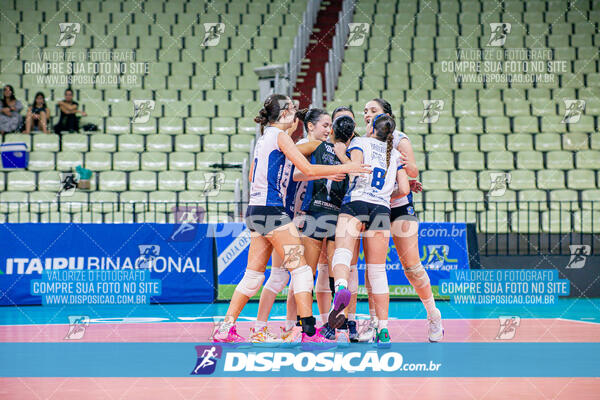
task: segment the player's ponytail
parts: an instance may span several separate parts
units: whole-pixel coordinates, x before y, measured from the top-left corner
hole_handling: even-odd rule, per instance
[[[383,114],[379,114],[374,118],[373,122],[373,126],[374,132],[373,137],[380,141],[384,141],[387,143],[386,156],[386,161],[388,168],[389,166],[390,160],[393,147],[393,133],[396,127],[395,123],[394,118],[389,115]]]
[[[254,117],[254,121],[261,126],[261,135],[264,131],[264,127],[270,123],[275,123],[279,118],[280,114],[282,110],[286,109],[287,105],[290,101],[289,97],[284,95],[278,94],[272,94],[266,98],[263,107],[259,112],[258,116]]]
[[[307,134],[308,132],[308,123],[313,123],[313,127],[320,119],[322,115],[326,115],[328,114],[325,110],[318,108],[312,108],[310,109],[304,109],[296,111],[296,117],[303,121],[304,129]]]

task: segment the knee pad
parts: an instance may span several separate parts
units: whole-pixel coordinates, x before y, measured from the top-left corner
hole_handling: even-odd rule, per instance
[[[348,282],[348,289],[350,290],[351,294],[357,294],[358,292],[358,274],[357,265],[352,265],[350,268],[350,276]]]
[[[289,280],[289,275],[286,269],[280,268],[271,268],[271,274],[264,287],[269,290],[276,294],[280,293],[284,289],[287,284]]]
[[[367,264],[367,271],[371,288],[371,293],[376,294],[384,294],[389,293],[388,280],[387,282],[386,265],[384,264]]]
[[[264,273],[252,270],[246,270],[245,274],[240,282],[237,286],[235,290],[249,297],[254,296],[259,290],[265,278]]]
[[[337,248],[334,253],[332,260],[332,267],[335,268],[335,266],[339,264],[347,266],[349,269],[351,263],[353,254],[351,250],[343,248]]]
[[[331,293],[329,283],[328,264],[317,264],[317,271],[318,271],[315,288],[315,292],[320,293]]]
[[[426,271],[420,262],[419,264],[415,265],[411,267],[404,268],[405,275],[413,287],[418,288],[422,288],[430,284],[430,280]]]
[[[313,289],[314,283],[314,279],[313,275],[312,270],[309,265],[305,265],[291,270],[291,279],[293,286],[294,293],[298,293],[307,292],[311,293]]]

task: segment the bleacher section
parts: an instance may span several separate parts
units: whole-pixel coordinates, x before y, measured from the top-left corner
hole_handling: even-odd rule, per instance
[[[26,141],[32,151],[28,171],[0,172],[0,222],[70,222],[134,221],[163,222],[172,217],[170,210],[175,203],[207,204],[209,220],[222,220],[232,216],[235,180],[241,177],[241,164],[247,157],[256,128],[253,118],[262,105],[258,98],[258,79],[253,70],[259,66],[287,62],[307,1],[279,2],[253,0],[168,2],[164,1],[127,2],[90,0],[67,2],[44,0],[29,2],[3,1],[0,29],[0,80],[15,87],[17,99],[29,105],[37,91],[44,91],[53,116],[53,123],[57,122],[57,102],[62,99],[67,83],[43,79],[55,74],[29,74],[24,70],[26,62],[39,61],[41,52],[79,61],[82,53],[88,50],[100,57],[109,51],[125,54],[135,50],[135,62],[148,62],[149,72],[139,71],[120,75],[135,75],[134,84],[111,85],[107,83],[74,87],[76,99],[88,116],[81,119],[81,124],[94,123],[100,131],[58,135],[31,134],[4,134],[4,142]],[[90,192],[78,190],[73,196],[57,198],[61,171],[68,171],[80,164],[95,172]],[[130,123],[134,113],[133,100],[155,100],[155,107],[147,123]],[[71,47],[56,47],[60,37],[59,22],[79,23],[81,29]],[[204,46],[206,23],[223,23],[224,30],[217,45]],[[219,196],[205,197],[203,192],[211,180],[224,179]],[[214,202],[227,203],[222,208]],[[223,173],[216,179],[211,174]]]
[[[600,4],[590,1],[430,1],[406,0],[390,1],[358,0],[353,23],[369,23],[369,35],[363,45],[347,47],[335,97],[326,108],[350,104],[361,121],[358,125],[363,131],[362,112],[365,103],[375,97],[383,97],[391,103],[400,127],[411,139],[425,192],[416,196],[416,207],[423,221],[476,221],[481,232],[592,232],[600,232],[600,139],[599,126],[600,106],[599,35]],[[470,60],[457,54],[457,50],[499,49],[522,48],[553,50],[553,60],[566,61],[567,71],[556,73],[552,82],[517,84],[490,81],[486,83],[457,82],[448,62]],[[503,196],[488,196],[492,172],[509,172],[512,178]],[[490,23],[511,23],[511,30],[503,47],[488,46],[491,32]],[[585,100],[585,110],[576,123],[563,123],[566,99]],[[424,100],[442,100],[444,105],[435,122],[423,122]],[[503,53],[501,58],[493,61],[519,60],[510,53]]]

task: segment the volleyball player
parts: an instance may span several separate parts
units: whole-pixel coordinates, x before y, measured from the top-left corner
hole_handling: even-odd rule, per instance
[[[254,328],[251,329],[250,342],[270,342],[291,341],[295,339],[293,330],[297,322],[296,304],[291,286],[288,293],[287,304],[287,315],[285,325],[281,333],[281,339],[270,332],[267,326],[268,317],[277,296],[285,287],[289,280],[289,273],[282,265],[283,260],[274,250],[271,256],[272,264],[270,277],[266,282],[260,298],[257,317]],[[299,140],[296,144],[300,145],[312,141],[324,142],[328,138],[331,128],[331,119],[328,113],[322,109],[314,108],[301,110],[296,113],[297,119],[303,122],[306,137]],[[295,168],[291,161],[286,159],[282,176],[282,182],[281,186],[284,193],[284,206],[288,215],[298,226],[300,217],[299,213],[307,182],[298,182],[292,179]],[[294,133],[295,128],[287,130],[290,135]],[[336,178],[340,180],[345,178],[345,173]],[[313,268],[313,276],[316,269]],[[335,175],[332,179],[336,179]]]
[[[224,320],[215,331],[212,338],[213,342],[240,342],[245,340],[237,333],[235,322],[248,300],[258,292],[264,280],[264,272],[273,248],[284,259],[283,264],[290,272],[301,325],[303,342],[329,342],[315,330],[315,319],[312,315],[312,291],[314,284],[312,270],[307,264],[303,254],[303,249],[297,229],[284,209],[283,196],[281,188],[281,177],[286,157],[307,176],[326,176],[341,173],[365,173],[371,171],[364,165],[355,163],[333,166],[311,165],[299,150],[285,131],[291,127],[295,119],[295,107],[288,96],[273,94],[267,98],[255,121],[261,125],[261,136],[257,141],[250,173],[252,177],[249,204],[246,216],[246,223],[251,233],[251,241],[248,254],[248,264],[244,275],[234,292]]]
[[[435,342],[442,340],[444,334],[440,311],[436,307],[428,275],[421,263],[418,246],[418,220],[416,216],[412,199],[412,192],[405,196],[393,195],[391,202],[391,233],[401,263],[405,274],[408,280],[415,289],[427,312],[428,326],[428,341]],[[395,129],[393,140],[393,146],[401,153],[401,161],[408,176],[412,178],[417,178],[419,173],[411,143],[407,135]],[[364,110],[364,120],[368,127],[377,115],[384,114],[393,117],[391,104],[384,99],[376,98],[366,103]],[[371,308],[371,322],[370,329],[363,333],[361,340],[368,340],[373,337],[377,324],[377,320]],[[365,281],[368,292],[370,289],[369,278],[366,274]]]
[[[343,200],[336,229],[335,250],[332,263],[335,280],[335,293],[333,309],[329,316],[329,326],[336,329],[344,323],[343,311],[349,303],[351,297],[348,280],[350,275],[350,266],[356,244],[362,231],[366,265],[368,274],[378,322],[377,343],[388,344],[390,340],[387,324],[389,304],[389,291],[385,264],[389,242],[390,216],[390,199],[395,185],[398,184],[397,194],[406,196],[410,191],[408,179],[400,158],[400,154],[393,146],[394,119],[390,115],[378,114],[368,127],[369,137],[352,139],[349,149],[351,161],[355,163],[369,162],[373,169],[372,175],[364,176],[354,176],[347,193]]]

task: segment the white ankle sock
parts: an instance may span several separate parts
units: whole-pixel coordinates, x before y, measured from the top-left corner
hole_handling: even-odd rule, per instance
[[[295,320],[286,320],[285,325],[285,330],[287,331],[291,329],[295,326],[297,321]]]
[[[349,313],[348,316],[348,320],[351,321],[355,321],[356,318],[356,314],[354,313]]]
[[[372,309],[373,310],[369,310],[370,317],[371,319],[375,319],[377,318],[376,315],[376,310]]]
[[[348,283],[346,279],[344,279],[340,278],[335,281],[335,289],[336,293],[339,289],[341,285],[342,286],[345,288],[349,287],[348,286]]]
[[[388,320],[379,320],[378,323],[378,328],[379,330],[383,329],[387,329],[388,325]]]
[[[254,325],[255,331],[258,331],[263,329],[263,328],[267,326],[267,322],[263,321],[256,320]]]
[[[327,323],[328,321],[328,315],[330,314],[326,313],[324,314],[320,314],[320,319],[321,317],[322,323],[323,325]]]

